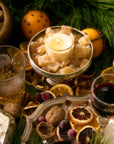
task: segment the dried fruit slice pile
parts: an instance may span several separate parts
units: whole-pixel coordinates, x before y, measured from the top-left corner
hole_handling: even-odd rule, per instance
[[[89,143],[91,139],[93,134],[97,132],[96,131],[100,128],[100,126],[97,120],[97,115],[88,108],[83,106],[76,106],[78,107],[74,107],[70,109],[68,115],[71,128],[72,128],[77,132],[76,139],[77,143],[83,144],[87,144]]]

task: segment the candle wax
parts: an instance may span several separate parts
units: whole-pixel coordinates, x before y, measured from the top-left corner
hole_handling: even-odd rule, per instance
[[[65,45],[66,41],[62,38],[52,38],[54,39],[50,40],[50,42],[48,46],[52,49],[58,50],[62,50],[66,49],[66,43]]]
[[[57,32],[59,33],[56,33],[48,37],[46,43],[45,42],[46,52],[50,60],[51,59],[53,61],[57,61],[61,63],[64,61],[65,61],[72,55],[74,46],[73,43],[73,37],[72,33],[71,35],[67,35],[62,33]]]
[[[72,41],[70,37],[66,35],[60,34],[55,34],[54,36],[48,39],[48,47],[52,48],[50,49],[59,50],[64,50],[71,46],[72,45]]]

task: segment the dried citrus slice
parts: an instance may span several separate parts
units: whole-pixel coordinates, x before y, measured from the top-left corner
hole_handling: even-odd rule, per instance
[[[62,130],[58,124],[56,131],[57,139],[60,141],[68,141],[69,139],[67,133],[70,128],[71,128],[69,124],[67,121],[68,124],[65,126],[64,130],[63,128]]]
[[[94,71],[93,73],[89,75],[83,74],[82,73],[79,77],[86,80],[91,79],[94,77],[95,73]]]
[[[102,69],[101,75],[106,74],[114,74],[114,72],[113,67],[109,67],[105,68],[103,71]],[[103,79],[106,80],[108,79],[109,81],[109,78],[113,80],[114,80],[114,76],[110,75],[111,76],[107,75],[109,76],[103,76]]]
[[[98,119],[97,113],[96,115],[93,111],[93,118],[87,125],[92,126],[93,127],[97,130],[96,131],[100,128],[100,124],[98,122],[97,117]],[[71,129],[72,128],[76,130],[76,132],[80,132],[78,131],[80,130],[84,127],[87,126],[85,125],[78,125],[71,121],[70,122]]]
[[[33,101],[32,103],[32,101],[30,102],[24,107],[23,112],[24,116],[28,116],[32,114],[40,104],[40,102],[36,101],[38,102]]]
[[[76,139],[77,143],[82,144],[86,144],[90,143],[91,139],[93,139],[96,133],[96,131],[93,127],[88,125],[88,126],[83,127],[78,133],[76,136]]]
[[[77,87],[76,88],[75,92],[76,96],[80,96],[89,94],[91,90],[89,88],[89,90],[85,88]]]
[[[23,41],[25,42],[20,43],[19,48],[21,51],[27,51],[28,43],[28,41]]]
[[[108,67],[104,69],[103,69],[101,73],[101,75],[110,73],[110,74],[114,73],[113,68],[114,67]]]
[[[56,97],[61,96],[63,96],[63,94],[67,94],[72,95],[74,94],[72,88],[66,84],[57,84],[51,88],[50,91],[52,91],[55,95]]]
[[[79,125],[83,125],[88,124],[91,120],[92,122],[93,117],[93,113],[92,112],[89,108],[82,106],[78,106],[76,107],[72,107],[69,111],[68,115],[69,119],[70,120],[76,124]]]
[[[27,53],[27,51],[22,51],[25,57],[26,61],[26,71],[28,71],[32,70],[32,66],[30,65]]]

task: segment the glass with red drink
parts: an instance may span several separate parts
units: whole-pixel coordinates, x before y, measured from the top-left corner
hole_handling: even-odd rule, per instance
[[[103,74],[105,75],[101,75],[96,78],[93,82],[91,86],[91,90],[92,94],[91,97],[91,102],[93,107],[100,115],[105,116],[110,115],[114,115],[114,74]]]

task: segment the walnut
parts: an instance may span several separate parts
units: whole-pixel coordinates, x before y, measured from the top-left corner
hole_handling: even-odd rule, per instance
[[[45,117],[47,122],[54,126],[57,126],[61,120],[63,120],[65,116],[65,112],[64,109],[59,106],[55,105],[57,106],[53,106],[46,114]]]
[[[7,113],[16,118],[18,118],[20,116],[21,112],[21,106],[19,104],[15,103],[8,103],[4,105],[3,110]]]

